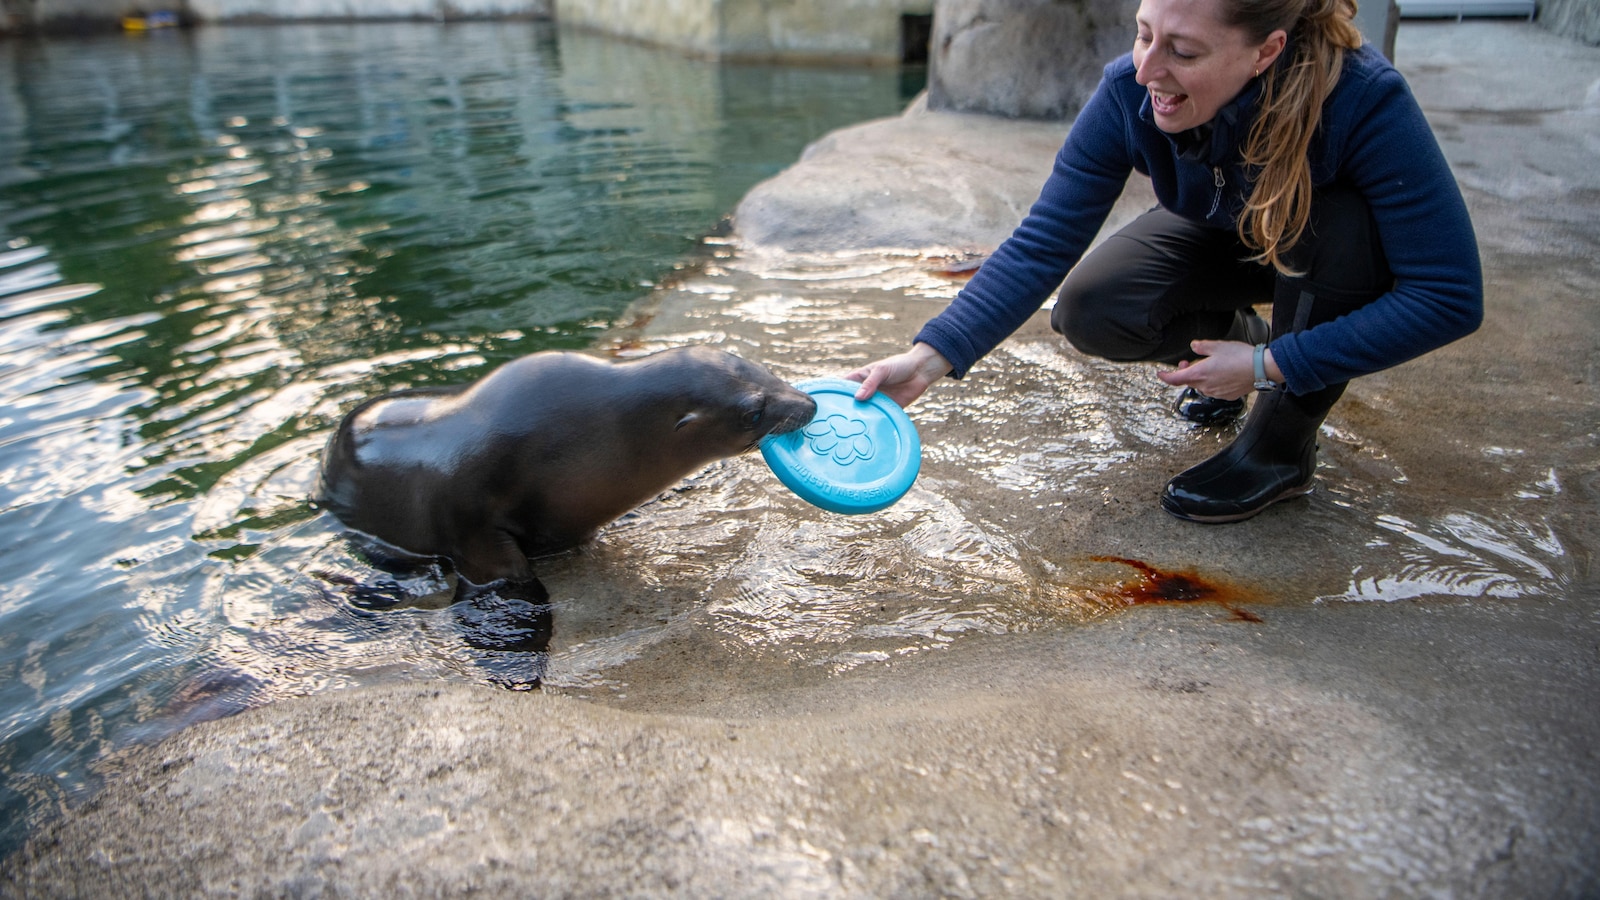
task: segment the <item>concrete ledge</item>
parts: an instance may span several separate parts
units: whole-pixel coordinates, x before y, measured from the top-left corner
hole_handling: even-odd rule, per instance
[[[554,0],[334,0],[330,3],[323,0],[188,0],[188,7],[198,19],[204,22],[283,21],[413,20],[445,21],[471,19],[532,18],[547,19],[554,15]]]
[[[902,60],[901,17],[907,14],[932,14],[933,0],[560,0],[557,14],[562,24],[674,48],[706,58],[748,61],[816,61],[897,64]]]
[[[207,23],[259,24],[264,23],[381,21],[455,21],[479,19],[528,19],[547,20],[553,18],[555,0],[334,0],[175,0],[170,4],[140,0],[41,0],[35,3],[0,6],[0,35],[38,33],[85,33],[121,30],[124,17],[142,17],[149,11],[175,9],[179,23],[185,26]]]

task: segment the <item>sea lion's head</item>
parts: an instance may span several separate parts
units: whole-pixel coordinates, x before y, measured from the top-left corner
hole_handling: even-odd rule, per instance
[[[676,439],[691,439],[716,448],[715,456],[731,456],[751,450],[767,435],[791,432],[809,424],[816,411],[815,399],[778,378],[763,366],[711,347],[695,346],[664,351],[638,361],[661,367],[662,377],[672,376],[679,390],[677,415],[672,427]]]

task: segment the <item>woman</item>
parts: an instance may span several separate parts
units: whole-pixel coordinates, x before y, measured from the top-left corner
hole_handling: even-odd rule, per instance
[[[1403,79],[1356,31],[1354,0],[1143,0],[1133,52],[1112,63],[1075,123],[1033,210],[943,313],[922,327],[911,350],[851,372],[863,400],[878,389],[905,406],[946,374],[959,378],[1018,327],[1061,285],[1051,324],[1084,353],[1114,360],[1177,363],[1158,377],[1186,391],[1181,412],[1198,422],[1229,421],[1252,390],[1259,392],[1235,440],[1220,453],[1171,479],[1161,499],[1164,510],[1199,523],[1237,521],[1313,488],[1318,428],[1350,379],[1398,364],[1473,332],[1482,319],[1481,269],[1465,204],[1434,137]],[[1084,257],[1132,169],[1149,176],[1159,204]],[[1251,307],[1272,303],[1271,334]]]

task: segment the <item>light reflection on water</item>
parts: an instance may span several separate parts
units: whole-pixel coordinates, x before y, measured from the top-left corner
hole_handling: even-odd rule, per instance
[[[1438,596],[1509,599],[1553,595],[1567,580],[1551,567],[1563,566],[1564,547],[1547,523],[1533,523],[1503,518],[1497,521],[1466,513],[1450,513],[1425,526],[1394,515],[1379,515],[1374,524],[1399,538],[1393,542],[1377,537],[1368,543],[1377,564],[1365,563],[1353,572],[1346,592],[1325,599],[1364,601],[1372,600],[1391,601]],[[1396,567],[1392,557],[1397,555],[1401,563]]]

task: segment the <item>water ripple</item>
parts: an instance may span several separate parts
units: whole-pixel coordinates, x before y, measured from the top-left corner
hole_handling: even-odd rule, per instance
[[[1319,599],[1353,601],[1392,601],[1426,597],[1484,597],[1506,599],[1551,595],[1569,580],[1562,572],[1570,565],[1566,550],[1548,524],[1506,519],[1495,521],[1469,513],[1449,513],[1430,523],[1417,523],[1392,514],[1379,515],[1374,524],[1402,540],[1395,547],[1380,539],[1368,543],[1374,558],[1355,570],[1344,593]],[[1392,554],[1399,556],[1399,565],[1384,559]]]

